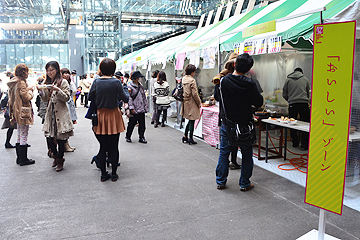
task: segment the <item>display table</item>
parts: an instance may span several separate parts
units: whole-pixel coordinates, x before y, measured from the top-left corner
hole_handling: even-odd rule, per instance
[[[309,132],[310,124],[307,122],[299,121],[299,120],[294,124],[289,124],[284,122],[280,122],[275,120],[265,119],[260,120],[265,123],[266,123],[266,141],[265,152],[266,150],[265,160],[267,163],[269,147],[268,146],[269,130],[269,126],[270,124],[274,125],[279,126],[282,128],[288,129],[292,129],[305,132]],[[351,142],[360,141],[360,134],[359,132],[355,132],[350,134],[349,135],[349,142]],[[287,143],[286,138],[287,140],[287,130],[285,130],[284,139],[285,139],[284,148],[284,160],[286,160],[286,155]]]

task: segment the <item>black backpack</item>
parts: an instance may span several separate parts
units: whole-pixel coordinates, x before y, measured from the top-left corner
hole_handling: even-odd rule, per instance
[[[183,101],[184,97],[183,96],[183,87],[181,83],[179,85],[178,83],[176,87],[173,91],[172,95],[175,99],[179,101]]]

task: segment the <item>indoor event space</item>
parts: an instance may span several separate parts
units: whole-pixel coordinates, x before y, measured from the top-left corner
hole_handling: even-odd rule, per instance
[[[298,240],[325,239],[360,240],[360,0],[49,0],[2,0],[0,4],[0,97],[1,101],[0,162],[0,239],[195,239]]]

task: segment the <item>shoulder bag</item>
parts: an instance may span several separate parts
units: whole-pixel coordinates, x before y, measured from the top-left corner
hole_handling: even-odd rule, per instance
[[[96,101],[97,97],[96,88],[96,79],[93,83],[95,86],[95,97],[94,101],[91,101],[87,112],[85,116],[85,118],[91,119],[92,121],[92,125],[94,126],[98,126],[98,121],[97,108]]]
[[[255,128],[253,122],[249,122],[249,124],[245,125],[241,125],[227,118],[227,116],[224,103],[224,99],[222,95],[221,83],[222,81],[220,83],[220,89],[219,87],[221,98],[222,106],[224,111],[225,119],[224,118],[226,131],[229,143],[231,146],[252,145],[254,144],[256,139]]]

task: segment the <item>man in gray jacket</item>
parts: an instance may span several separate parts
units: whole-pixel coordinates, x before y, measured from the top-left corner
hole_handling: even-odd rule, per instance
[[[289,105],[289,117],[297,119],[298,113],[300,116],[301,121],[309,122],[310,120],[309,97],[310,99],[310,83],[309,79],[305,77],[301,68],[296,68],[293,73],[289,74],[283,88],[283,98],[288,101]],[[301,150],[308,150],[308,144],[309,134],[306,132],[302,132],[301,139]],[[292,130],[290,131],[293,144],[293,147],[298,147],[299,143],[298,135],[296,130]]]

